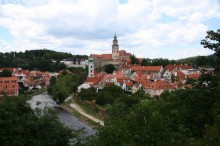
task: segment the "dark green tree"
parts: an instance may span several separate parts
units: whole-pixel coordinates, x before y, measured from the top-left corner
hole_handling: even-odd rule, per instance
[[[56,77],[55,76],[51,76],[50,81],[50,86],[54,86],[56,83]]]
[[[147,58],[144,58],[141,62],[141,66],[150,66],[151,64],[151,59]]]
[[[6,69],[3,69],[2,73],[1,71],[0,73],[0,77],[11,77],[12,76],[12,72]]]
[[[130,56],[130,63],[133,64],[140,64],[140,62],[138,58],[136,58],[136,56],[134,54]]]
[[[67,146],[71,145],[70,143],[70,139],[73,139],[80,143],[79,139],[81,139],[77,133],[66,127],[58,121],[57,114],[53,111],[46,109],[43,111],[38,110],[34,111],[30,108],[30,106],[27,102],[27,98],[19,97],[1,97],[0,104],[0,110],[1,114],[0,115],[0,140],[2,146],[41,146]]]
[[[107,64],[109,65],[105,65],[104,68],[105,72],[109,74],[114,73],[112,72],[116,69],[115,68],[113,64]]]
[[[220,29],[216,30],[218,31],[212,31],[214,30],[207,31],[207,35],[204,40],[201,41],[201,44],[206,48],[208,48],[214,51],[215,51],[217,56],[220,57]]]

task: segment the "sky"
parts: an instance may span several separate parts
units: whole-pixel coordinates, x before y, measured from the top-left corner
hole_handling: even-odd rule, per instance
[[[62,52],[85,55],[96,54],[111,53],[111,47],[113,38],[116,32],[119,43],[119,49],[124,50],[130,53],[134,54],[138,57],[151,58],[158,58],[179,59],[194,56],[200,56],[213,54],[214,52],[200,45],[201,40],[205,38],[207,31],[220,29],[220,0],[0,0],[0,52],[21,51],[48,48],[46,49]]]

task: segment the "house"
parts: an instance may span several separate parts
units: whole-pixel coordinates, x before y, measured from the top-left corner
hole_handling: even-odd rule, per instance
[[[176,89],[177,87],[178,86],[174,83],[169,83],[165,81],[154,81],[156,82],[147,83],[143,84],[143,87],[146,95],[147,93],[150,94],[152,96],[156,95],[159,96],[163,93],[162,92],[166,90],[171,91]]]
[[[126,81],[128,82],[124,82],[122,88],[123,90],[128,91],[132,91],[133,83],[133,82]]]
[[[141,72],[145,74],[145,75],[149,74],[153,74],[151,75],[155,76],[161,77],[161,74],[163,70],[163,67],[161,66],[147,66],[135,65],[131,65],[130,68],[131,72]]]
[[[19,94],[19,89],[18,78],[14,76],[12,77],[0,77],[0,96],[5,95],[5,94],[9,96],[18,96]]]
[[[78,93],[80,93],[82,89],[87,89],[91,87],[88,83],[83,83],[82,85],[78,86]]]
[[[137,92],[141,89],[142,85],[141,83],[135,83],[132,88],[132,92],[133,94]]]

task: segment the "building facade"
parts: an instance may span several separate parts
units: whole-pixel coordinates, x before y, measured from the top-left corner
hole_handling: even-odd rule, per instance
[[[117,66],[117,65],[121,64],[125,64],[130,57],[131,55],[131,53],[127,53],[125,50],[119,50],[119,46],[118,41],[116,34],[115,35],[113,41],[112,47],[112,51],[111,54],[93,54],[89,55],[93,58],[94,64],[94,66],[95,68],[102,67],[105,65],[112,64]]]
[[[0,96],[6,95],[11,96],[18,96],[19,92],[19,88],[18,79],[17,77],[1,77],[0,80]]]

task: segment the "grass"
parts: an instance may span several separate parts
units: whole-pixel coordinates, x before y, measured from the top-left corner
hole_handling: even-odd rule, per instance
[[[62,108],[72,114],[76,117],[83,122],[87,124],[94,129],[98,130],[101,125],[100,125],[97,123],[86,117],[82,115],[76,110],[70,107],[68,103],[63,103],[59,106]]]
[[[91,115],[96,118],[100,120],[104,120],[104,118],[102,117],[95,111],[88,106],[87,106],[80,102],[75,100],[73,100],[73,103],[77,103],[86,113]],[[98,108],[99,110],[99,107],[95,107]]]

